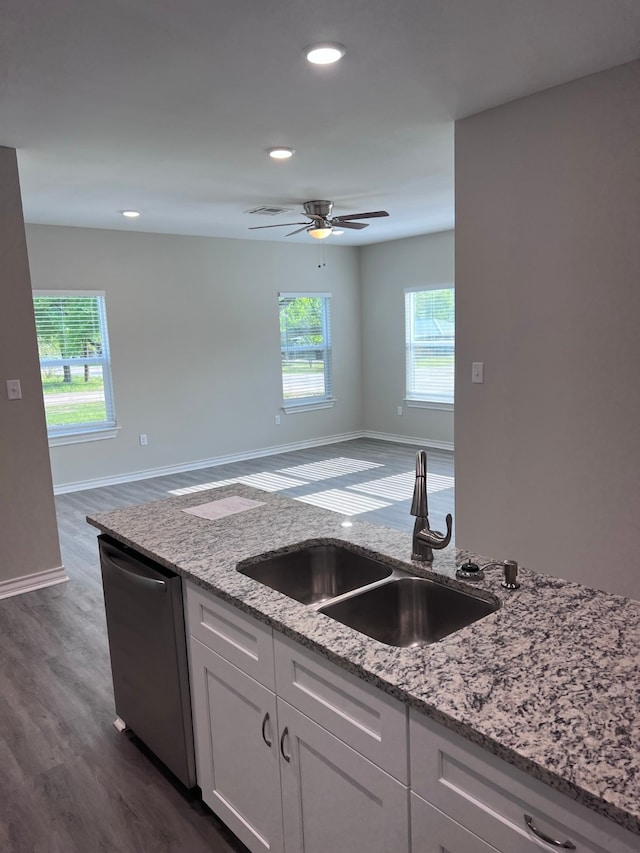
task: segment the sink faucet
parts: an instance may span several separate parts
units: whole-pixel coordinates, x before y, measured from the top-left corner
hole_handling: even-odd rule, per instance
[[[433,549],[439,550],[445,548],[451,540],[452,526],[452,515],[447,513],[446,520],[447,532],[444,534],[430,529],[428,515],[427,480],[427,452],[423,450],[416,453],[416,477],[410,514],[415,517],[412,544],[412,559],[418,561],[433,562]]]

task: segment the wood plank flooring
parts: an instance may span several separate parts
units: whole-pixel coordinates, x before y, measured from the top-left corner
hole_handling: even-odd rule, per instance
[[[95,529],[85,523],[87,513],[168,497],[169,492],[228,479],[261,477],[263,484],[293,497],[336,502],[350,513],[358,510],[353,502],[363,498],[381,504],[352,517],[411,531],[409,473],[414,471],[416,447],[361,439],[147,480],[62,495],[56,498],[62,553],[70,583],[0,601],[0,850],[4,853],[148,853],[239,853],[246,849],[197,798],[189,795],[132,735],[121,735],[111,726],[115,715]],[[442,530],[444,515],[453,511],[453,456],[447,452],[429,452],[429,473],[434,491],[429,495],[431,525]],[[353,463],[375,463],[377,467],[362,467]],[[285,489],[283,479],[296,481]]]

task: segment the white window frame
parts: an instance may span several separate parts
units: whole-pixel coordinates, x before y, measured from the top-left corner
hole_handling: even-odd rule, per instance
[[[454,411],[454,402],[455,384],[451,391],[451,400],[445,400],[435,391],[424,393],[417,391],[414,384],[415,370],[415,348],[417,343],[414,339],[414,311],[413,294],[431,291],[448,290],[455,291],[452,284],[443,283],[435,285],[405,288],[405,368],[406,386],[404,403],[409,407],[448,411]],[[455,332],[454,334],[454,366],[455,364]]]
[[[106,312],[106,295],[104,291],[77,290],[34,290],[32,294],[33,298],[42,298],[89,297],[98,299],[98,311],[102,343],[102,354],[98,356],[85,356],[66,358],[40,358],[40,368],[57,367],[75,363],[83,365],[99,365],[102,369],[103,384],[107,414],[112,416],[103,421],[72,424],[61,426],[47,426],[49,445],[53,446],[113,438],[117,435],[119,428],[116,420],[111,368],[111,361]]]
[[[283,395],[282,410],[287,414],[292,414],[298,412],[319,410],[332,407],[336,401],[333,395],[332,341],[331,330],[331,293],[325,292],[278,292],[278,319],[280,324],[280,299],[315,298],[323,299],[322,308],[322,325],[323,345],[313,349],[322,349],[323,353],[325,395],[316,395],[284,398],[284,375],[282,355],[282,342],[280,338],[280,354],[281,380],[283,384]]]

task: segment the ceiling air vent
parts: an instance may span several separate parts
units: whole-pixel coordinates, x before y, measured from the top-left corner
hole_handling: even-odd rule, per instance
[[[254,215],[255,214],[265,216],[276,216],[281,214],[290,212],[292,208],[269,206],[261,206],[245,211],[248,214]]]

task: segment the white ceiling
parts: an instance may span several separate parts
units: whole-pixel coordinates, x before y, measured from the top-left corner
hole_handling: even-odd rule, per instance
[[[287,227],[250,232],[248,226],[298,221],[301,202],[322,197],[335,201],[334,215],[385,208],[391,217],[371,220],[369,228],[330,239],[353,246],[442,230],[453,226],[453,120],[523,96],[640,57],[640,0],[215,0],[0,0],[0,144],[18,149],[25,218],[27,222],[239,238],[284,239]],[[337,67],[312,67],[305,61],[303,49],[312,42],[340,41],[348,51]],[[294,213],[276,218],[251,216],[245,211],[262,204],[291,207]],[[295,147],[297,154],[288,162],[270,161],[265,150],[277,144]],[[131,207],[144,214],[134,222],[124,220],[118,212]],[[288,240],[310,242],[305,232]]]

